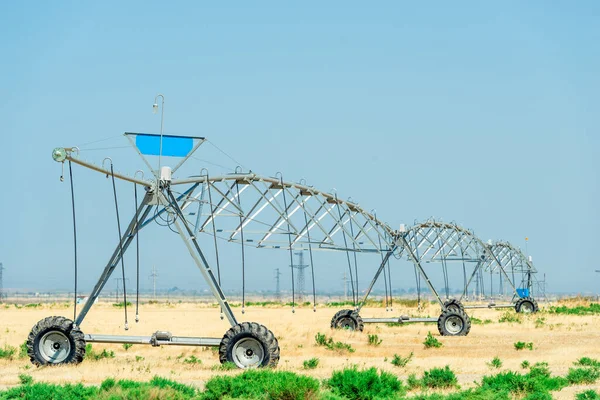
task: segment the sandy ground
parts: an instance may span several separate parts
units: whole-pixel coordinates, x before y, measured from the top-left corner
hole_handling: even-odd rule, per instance
[[[600,316],[556,316],[544,312],[522,317],[522,323],[499,323],[498,320],[507,310],[470,310],[469,314],[482,320],[489,319],[494,322],[483,325],[473,325],[470,334],[465,337],[440,337],[435,324],[408,324],[398,327],[390,327],[384,324],[367,324],[363,333],[330,330],[330,319],[338,309],[320,306],[315,313],[309,308],[297,308],[294,315],[289,308],[247,307],[243,316],[238,308],[233,308],[239,321],[259,321],[273,331],[278,338],[281,349],[281,360],[278,368],[322,378],[329,377],[333,371],[354,364],[364,367],[375,367],[395,373],[403,379],[414,372],[419,377],[425,369],[449,365],[456,374],[463,389],[471,386],[484,375],[504,370],[522,371],[520,365],[524,359],[531,363],[547,361],[554,374],[565,375],[574,361],[583,356],[600,359],[599,332]],[[94,351],[100,351],[105,348],[115,352],[116,358],[97,361],[86,360],[79,365],[44,368],[33,367],[28,359],[0,360],[0,388],[18,385],[20,373],[30,374],[38,382],[98,384],[106,378],[145,380],[157,375],[200,387],[208,379],[216,374],[234,374],[239,372],[214,371],[213,367],[219,364],[216,349],[206,348],[167,346],[159,348],[136,345],[126,351],[122,345],[94,344]],[[95,304],[81,328],[86,333],[148,335],[157,330],[168,330],[179,336],[221,337],[229,327],[225,321],[219,320],[219,310],[204,304],[143,305],[140,312],[141,320],[136,325],[130,313],[130,331],[124,332],[123,311],[108,304]],[[0,306],[0,346],[7,344],[17,347],[24,342],[32,326],[40,319],[53,315],[72,317],[72,308],[47,305],[36,308],[18,308],[12,306]],[[416,309],[394,308],[394,312],[386,312],[384,308],[364,308],[360,314],[364,317],[386,317],[404,314],[438,316],[439,306],[432,305],[419,313]],[[331,351],[316,346],[314,338],[319,331],[337,340],[350,344],[357,350],[353,353]],[[589,386],[572,387],[554,393],[555,398],[573,399],[575,393],[588,389],[600,389],[600,384]],[[425,349],[422,344],[429,330],[444,344],[440,349]],[[413,360],[404,368],[394,367],[390,362],[394,354],[407,356],[414,352]],[[314,357],[321,359],[317,369],[307,371],[302,368],[303,361]],[[534,342],[534,350],[516,351],[513,344],[518,341]],[[368,334],[377,334],[383,342],[376,347],[368,345]],[[496,355],[503,361],[501,369],[492,369],[488,364]],[[203,363],[191,365],[182,361],[193,354]]]

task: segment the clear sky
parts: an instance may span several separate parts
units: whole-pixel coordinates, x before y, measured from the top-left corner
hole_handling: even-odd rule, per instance
[[[131,149],[91,149],[127,146],[123,131],[158,132],[161,118],[150,113],[155,94],[165,94],[165,133],[203,135],[249,169],[270,176],[281,170],[287,181],[303,179],[326,192],[335,187],[341,198],[351,197],[394,227],[433,216],[471,228],[483,239],[504,239],[524,248],[526,236],[530,238],[528,248],[538,269],[547,275],[548,291],[597,292],[600,278],[597,252],[600,222],[600,160],[600,3],[595,1],[411,2],[242,2],[215,5],[196,1],[170,3],[153,1],[47,2],[5,2],[0,13],[0,136],[3,159],[0,244],[0,262],[4,262],[4,287],[44,290],[72,288],[72,233],[68,179],[59,183],[60,165],[50,159],[53,147],[80,145],[109,137],[81,154],[97,161],[112,155],[117,169],[131,174],[144,166]],[[81,286],[88,291],[116,244],[116,227],[110,182],[102,175],[74,167],[79,225]],[[154,226],[142,235],[142,287],[151,287],[147,277],[153,264],[158,268],[160,287],[206,288],[183,245],[171,233]],[[248,256],[250,289],[274,289],[273,268],[282,268],[286,285],[289,279],[285,252],[255,251]],[[320,289],[340,289],[345,257],[316,264]],[[195,168],[234,168],[236,164],[208,145],[197,154],[213,164],[195,161]],[[407,262],[394,264],[395,287],[413,287],[412,270]],[[133,196],[131,184],[118,183],[123,219],[131,217]],[[227,288],[239,287],[239,255],[227,257]],[[364,278],[378,261],[367,257],[360,260]],[[134,281],[131,253],[127,260],[128,276]]]

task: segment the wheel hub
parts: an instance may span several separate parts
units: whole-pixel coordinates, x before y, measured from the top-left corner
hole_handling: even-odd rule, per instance
[[[233,362],[240,368],[252,368],[261,366],[265,356],[265,351],[260,341],[252,337],[240,339],[233,347],[232,354]]]
[[[54,364],[60,363],[67,359],[71,351],[71,344],[67,335],[59,331],[51,331],[43,335],[39,343],[39,351],[40,355],[47,363]]]
[[[338,322],[338,326],[344,329],[350,330],[354,330],[356,329],[356,325],[353,319],[349,318],[343,318]]]
[[[456,316],[451,316],[446,319],[445,323],[445,327],[447,331],[453,335],[455,335],[459,334],[462,330],[464,325],[463,321],[460,317]]]

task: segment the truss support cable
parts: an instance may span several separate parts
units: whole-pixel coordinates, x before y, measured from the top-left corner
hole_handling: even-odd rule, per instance
[[[241,229],[240,230],[241,247],[242,267],[242,308],[241,310],[242,314],[245,314],[245,248],[244,243],[243,220],[243,216],[241,211],[239,215]],[[241,210],[241,201],[240,196],[239,185],[236,180],[235,186],[237,194],[237,202]]]
[[[136,309],[135,322],[138,323],[139,321],[139,299],[140,287],[139,283],[140,275],[140,262],[139,239],[139,222],[137,214],[135,216],[135,225],[133,233],[136,237]],[[134,182],[134,199],[135,205],[134,210],[137,210],[138,206],[137,184]]]
[[[284,204],[284,208],[285,216],[283,216],[287,223],[287,232],[289,248],[290,264],[291,271],[292,297],[292,313],[295,313],[295,282],[294,267],[292,246],[291,233],[291,227],[289,221],[288,209],[287,202],[286,191],[283,185],[283,178],[281,175],[280,179],[280,183],[282,187]]]
[[[73,231],[74,245],[74,317],[74,321],[76,320],[77,310],[77,300],[78,278],[78,266],[77,243],[76,215],[75,210],[74,187],[72,169],[72,164],[69,160],[69,173],[71,194],[72,206]]]
[[[127,307],[127,303],[126,284],[125,277],[124,256],[122,242],[122,235],[121,230],[119,213],[117,196],[115,180],[113,165],[111,161],[111,172],[113,191],[116,213],[117,223],[119,238],[119,246],[120,258],[122,270],[123,289],[124,303],[125,325],[125,330],[128,330]],[[137,216],[136,219],[137,222]]]
[[[316,312],[316,294],[315,281],[314,266],[312,248],[311,240],[310,235],[310,230],[308,230],[307,233],[308,245],[309,253],[311,268],[312,286],[313,296],[313,312]],[[304,210],[304,217],[306,226],[308,226],[308,219],[306,214],[306,210]]]
[[[354,280],[352,270],[350,257],[348,248],[346,235],[344,230],[342,228],[342,232],[347,259],[348,266],[351,284],[353,303],[354,307],[358,306],[357,305],[357,296],[354,285]],[[336,207],[338,211],[339,218],[339,222],[340,226],[343,225],[342,216],[339,206],[339,202],[337,200],[337,195],[336,198]]]

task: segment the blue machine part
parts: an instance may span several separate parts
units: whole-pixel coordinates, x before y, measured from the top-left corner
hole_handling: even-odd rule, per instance
[[[193,137],[178,136],[162,135],[162,156],[181,157],[187,156],[193,148]],[[136,145],[141,154],[158,156],[161,152],[160,146],[161,136],[159,135],[143,134],[136,134]]]
[[[529,289],[525,288],[517,288],[516,291],[519,296],[519,297],[523,298],[525,297],[529,297],[530,293],[529,294]]]

